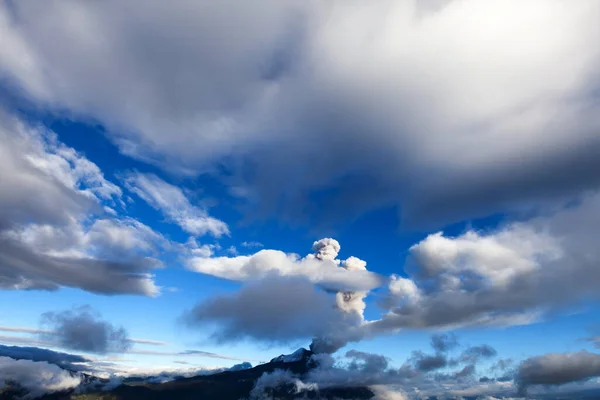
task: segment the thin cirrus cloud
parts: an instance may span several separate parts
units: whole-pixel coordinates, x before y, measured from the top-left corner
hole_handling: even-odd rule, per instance
[[[0,70],[15,87],[42,104],[100,121],[122,152],[178,173],[195,174],[228,168],[232,187],[280,218],[313,217],[314,222],[353,217],[380,205],[400,205],[404,223],[442,223],[504,210],[538,205],[541,199],[556,200],[598,188],[598,131],[600,124],[597,94],[600,57],[597,44],[600,31],[595,17],[600,11],[598,1],[533,0],[447,1],[432,8],[418,1],[344,2],[330,3],[262,0],[253,7],[231,13],[232,0],[209,6],[181,1],[166,5],[160,2],[107,2],[86,4],[21,1],[0,8],[0,22],[5,40]],[[185,224],[183,216],[174,217],[191,231],[203,232],[211,229]],[[310,199],[323,191],[332,194],[317,205]],[[74,17],[87,23],[68,24]]]
[[[154,208],[162,212],[168,220],[178,225],[185,231],[193,235],[200,236],[208,234],[218,237],[229,234],[229,229],[226,223],[222,221],[209,216],[206,210],[196,206],[192,205],[181,189],[166,182],[156,176],[151,174],[132,173],[127,175],[125,179],[126,187]]]
[[[36,335],[50,335],[55,334],[55,331],[44,329],[24,327],[12,326],[0,326],[0,331],[7,332],[22,333]],[[166,342],[148,339],[144,339],[128,338],[129,341],[135,344],[149,345],[156,346],[165,346],[169,344]],[[23,338],[23,340],[27,340],[29,338]],[[16,336],[15,339],[19,339]]]

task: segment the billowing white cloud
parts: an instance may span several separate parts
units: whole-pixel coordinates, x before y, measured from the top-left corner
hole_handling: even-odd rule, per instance
[[[419,328],[487,324],[510,325],[527,323],[543,316],[545,312],[576,303],[585,298],[595,298],[600,280],[595,261],[600,255],[594,239],[599,225],[600,194],[590,194],[576,204],[526,221],[510,223],[488,232],[469,231],[457,237],[448,237],[440,233],[432,234],[410,248],[410,256],[406,266],[408,278],[393,277],[389,284],[389,295],[382,303],[389,312],[373,329],[388,329],[404,327]]]
[[[437,222],[530,204],[598,187],[598,131],[600,120],[597,100],[600,28],[596,20],[600,7],[596,0],[489,0],[456,0],[432,3],[410,0],[308,2],[263,0],[241,9],[236,2],[170,2],[130,0],[80,4],[72,0],[42,2],[27,0],[0,7],[1,55],[0,70],[12,87],[41,104],[100,121],[123,152],[183,173],[213,172],[225,164],[233,187],[280,217],[314,214],[316,221],[348,217],[382,204],[400,204],[405,220]],[[310,192],[322,190],[336,195],[314,206]]]
[[[132,191],[154,208],[161,211],[169,220],[177,224],[185,231],[191,234],[199,236],[209,234],[218,237],[229,234],[229,230],[227,224],[219,220],[209,216],[205,209],[192,205],[181,189],[166,182],[154,175],[148,174],[132,173],[127,176],[126,181],[127,188]]]
[[[258,279],[274,273],[283,276],[291,277],[295,276],[306,277],[312,282],[331,290],[350,291],[367,291],[381,285],[383,279],[377,274],[367,271],[365,262],[355,257],[351,257],[340,265],[340,261],[335,259],[340,249],[339,243],[333,239],[323,239],[316,242],[313,247],[314,253],[301,258],[296,254],[287,254],[278,250],[261,250],[250,256],[220,257],[192,257],[187,262],[187,267],[194,271],[230,280],[243,281]]]

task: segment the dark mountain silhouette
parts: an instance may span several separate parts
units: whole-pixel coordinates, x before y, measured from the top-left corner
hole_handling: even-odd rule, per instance
[[[300,349],[289,355],[282,355],[273,359],[269,362],[247,369],[221,372],[215,374],[176,379],[165,383],[147,383],[142,379],[129,379],[117,387],[109,391],[93,389],[83,393],[77,393],[73,391],[49,394],[39,398],[43,400],[199,400],[233,400],[248,399],[257,380],[265,373],[271,373],[277,370],[285,370],[302,377],[317,365],[311,358],[313,354],[310,350]],[[296,394],[296,387],[290,384],[285,384],[278,387],[268,389],[266,393],[268,398],[285,400],[290,399],[350,399],[354,400],[371,399],[375,394],[366,387],[345,387],[316,390],[307,390]],[[0,400],[16,400],[25,394],[21,388],[15,386],[0,393]],[[102,381],[87,375],[87,387],[101,386]]]

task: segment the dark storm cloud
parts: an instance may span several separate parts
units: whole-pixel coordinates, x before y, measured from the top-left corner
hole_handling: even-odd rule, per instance
[[[540,356],[532,357],[525,360],[520,363],[517,369],[515,380],[523,388],[533,385],[560,385],[572,382],[577,382],[600,376],[600,355],[583,351],[572,353],[550,353]]]
[[[60,366],[60,367],[71,370],[79,370],[82,368],[76,363],[85,363],[91,361],[82,356],[59,352],[41,348],[35,347],[5,346],[0,344],[0,357],[9,357],[18,360],[43,361]]]
[[[57,346],[67,349],[101,354],[112,353],[123,353],[129,350],[133,343],[129,338],[126,330],[122,327],[117,327],[108,322],[101,319],[100,315],[88,306],[84,306],[75,309],[58,312],[48,312],[43,314],[41,320],[42,326],[52,333],[41,333],[44,338]]]

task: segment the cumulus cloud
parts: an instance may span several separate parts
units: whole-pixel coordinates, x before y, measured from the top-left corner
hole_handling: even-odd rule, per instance
[[[0,289],[36,289],[55,290],[62,286],[76,287],[96,293],[113,294],[123,293],[156,295],[160,289],[153,282],[151,271],[162,264],[152,255],[168,244],[162,236],[143,224],[130,218],[116,218],[104,214],[103,204],[121,204],[121,189],[105,179],[99,168],[73,149],[59,142],[53,132],[39,127],[29,126],[0,109],[0,165],[0,185],[3,189],[0,195]]]
[[[314,253],[302,258],[295,254],[287,254],[278,250],[261,250],[250,256],[222,257],[210,257],[206,256],[189,258],[187,265],[191,270],[235,281],[245,281],[256,279],[272,274],[293,277],[304,277],[317,284],[329,290],[338,291],[367,291],[381,285],[383,279],[377,274],[367,271],[365,262],[355,257],[351,257],[340,263],[336,258],[341,246],[335,239],[322,239],[315,242],[313,246]]]
[[[571,353],[551,353],[540,356],[532,357],[525,360],[519,364],[515,379],[521,386],[523,390],[532,385],[560,385],[568,383],[581,381],[600,376],[600,355],[583,351]]]
[[[234,177],[231,185],[282,217],[310,213],[316,221],[350,216],[383,204],[400,204],[405,220],[440,222],[538,202],[544,197],[557,199],[598,187],[598,145],[599,110],[594,95],[600,84],[597,73],[600,57],[597,44],[600,33],[595,17],[600,11],[597,1],[536,0],[525,3],[515,0],[454,0],[435,4],[411,0],[371,2],[315,2],[262,0],[252,8],[234,9],[231,0],[210,5],[180,1],[168,5],[129,0],[86,4],[21,1],[0,8],[0,27],[4,41],[0,69],[14,88],[41,104],[100,121],[123,152],[183,173],[213,172],[224,164]],[[311,194],[336,194],[314,206]],[[85,23],[69,24],[74,18]]]
[[[590,194],[571,206],[519,222],[513,222],[487,232],[469,231],[455,237],[446,236],[441,233],[432,234],[410,248],[410,254],[404,269],[409,277],[393,277],[389,285],[388,296],[380,303],[389,312],[372,328],[376,331],[403,328],[451,327],[469,325],[511,325],[526,324],[541,318],[548,312],[574,304],[585,298],[595,298],[600,279],[595,262],[600,256],[598,248],[592,239],[597,229],[600,206],[600,194]],[[570,290],[562,290],[565,284],[569,284]]]
[[[77,387],[81,382],[80,377],[57,366],[44,361],[37,362],[23,359],[17,360],[7,357],[0,356],[0,383],[3,386],[15,383],[28,391],[30,396],[37,397],[49,393],[71,389]]]
[[[88,306],[84,306],[75,309],[58,312],[48,312],[43,314],[41,320],[42,326],[47,327],[51,333],[42,334],[45,339],[62,348],[86,352],[102,354],[111,353],[122,353],[128,351],[132,345],[127,332],[123,327],[117,327],[106,321],[102,320],[100,315]]]
[[[217,219],[210,217],[205,209],[192,205],[181,189],[166,182],[152,174],[130,173],[125,180],[128,189],[135,193],[152,207],[160,211],[171,221],[177,224],[185,231],[193,235],[201,236],[206,234],[210,234],[216,237],[229,234],[229,229],[226,223]]]

